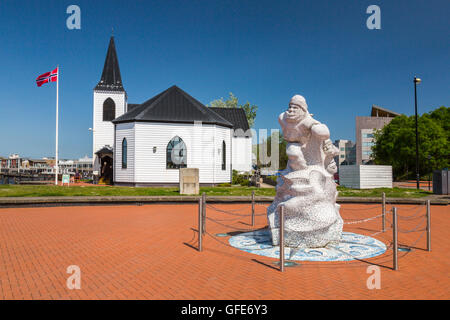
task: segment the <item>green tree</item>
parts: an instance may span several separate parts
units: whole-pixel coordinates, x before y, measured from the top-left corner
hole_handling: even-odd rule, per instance
[[[372,149],[375,164],[386,165],[392,165],[395,179],[413,178],[415,175],[415,161],[416,157],[415,142],[415,117],[402,115],[393,119],[390,123],[383,128],[375,133],[375,144]],[[419,171],[422,176],[429,174],[434,170],[448,167],[449,163],[450,149],[449,134],[448,130],[449,122],[449,108],[442,107],[429,113],[424,114],[418,118],[419,144]]]
[[[448,138],[450,138],[450,109],[449,107],[441,106],[441,107],[429,113],[429,116],[433,119],[439,123],[446,133]]]
[[[259,107],[255,105],[251,105],[248,101],[244,104],[243,105],[239,105],[239,103],[238,99],[234,94],[230,92],[228,100],[224,100],[224,98],[221,98],[213,101],[208,105],[209,107],[232,108],[243,108],[245,112],[249,125],[251,128],[254,126],[254,122],[256,117],[256,113],[258,108]]]

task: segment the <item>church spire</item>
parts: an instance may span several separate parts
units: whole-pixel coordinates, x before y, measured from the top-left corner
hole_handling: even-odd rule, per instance
[[[104,67],[100,81],[95,88],[95,90],[120,91],[124,91],[119,66],[117,55],[115,47],[114,36],[111,36],[109,45],[105,61]]]

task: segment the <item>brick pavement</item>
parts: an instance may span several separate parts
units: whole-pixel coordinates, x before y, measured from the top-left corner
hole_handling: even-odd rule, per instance
[[[276,260],[243,252],[226,245],[228,238],[204,238],[204,252],[196,252],[197,206],[192,204],[161,205],[161,204],[142,206],[28,208],[18,209],[0,209],[0,299],[450,299],[449,206],[432,206],[432,253],[416,249],[407,254],[401,252],[399,261],[400,271],[392,271],[392,251],[366,261],[344,262],[305,262],[282,273],[274,268]],[[207,231],[211,234],[249,228],[250,217],[232,216],[208,209],[208,217],[223,220],[233,228],[207,222]],[[380,213],[380,205],[343,204],[341,212],[344,219],[355,219],[371,217]],[[366,286],[367,277],[366,268],[374,263],[381,267],[381,290],[369,290]],[[81,269],[81,290],[69,290],[66,286],[67,275],[66,268],[70,265],[78,265]],[[380,230],[380,219],[368,223],[345,226],[344,231],[370,234]],[[223,204],[215,206],[228,211],[249,212],[250,204]],[[400,233],[400,243],[412,245],[421,233]],[[403,216],[415,214],[417,206],[401,205],[398,212]],[[400,227],[405,230],[414,228],[420,220],[400,220]],[[391,241],[391,231],[375,236],[386,243]],[[265,227],[265,216],[257,216],[257,227]],[[415,247],[425,248],[426,243],[424,234]],[[257,205],[257,213],[264,213],[264,208]]]

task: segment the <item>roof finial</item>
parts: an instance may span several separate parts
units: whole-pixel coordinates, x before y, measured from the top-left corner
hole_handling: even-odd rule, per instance
[[[114,27],[112,27],[112,33],[111,35],[113,38],[114,34]]]

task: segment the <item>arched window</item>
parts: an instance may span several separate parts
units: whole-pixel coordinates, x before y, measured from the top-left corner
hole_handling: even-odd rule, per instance
[[[225,141],[223,141],[222,146],[222,170],[226,170],[226,145]]]
[[[166,169],[172,169],[187,168],[187,151],[186,146],[184,142],[180,137],[176,136],[168,143],[166,151],[167,158],[166,165]]]
[[[110,98],[109,98],[105,100],[103,106],[103,121],[111,121],[115,119],[115,105],[114,101]]]
[[[127,167],[127,140],[125,137],[122,142],[122,169],[126,169]]]

